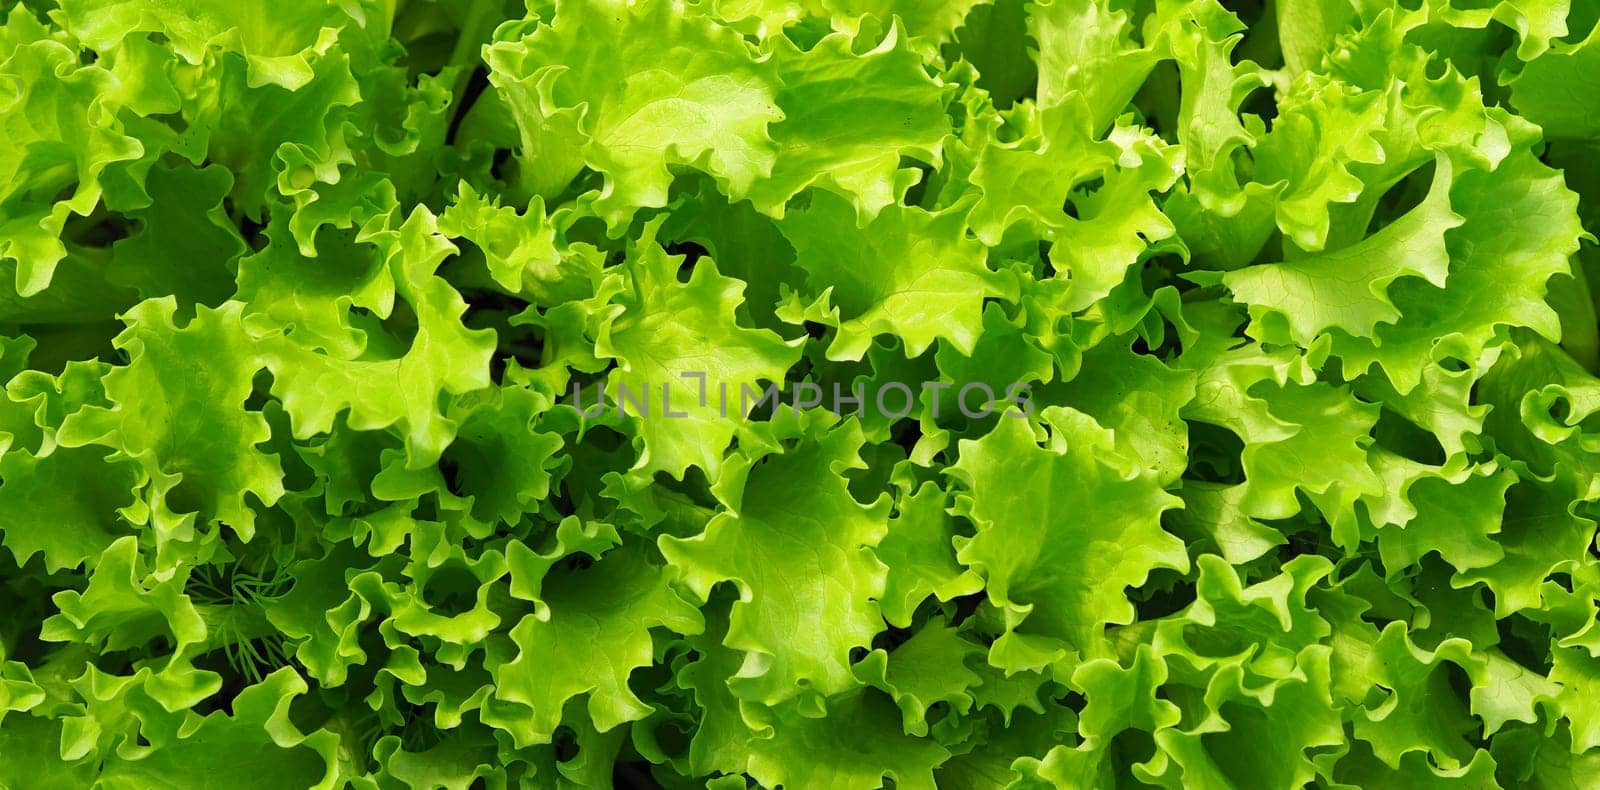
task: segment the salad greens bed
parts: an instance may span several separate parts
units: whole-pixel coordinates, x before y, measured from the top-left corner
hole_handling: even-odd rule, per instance
[[[1600,3],[1580,0],[577,0],[9,0],[0,40],[0,787],[934,787],[1593,787],[1600,778],[1600,378],[1593,278],[1600,209]],[[1026,395],[987,413],[952,395],[1015,386]],[[779,389],[778,402],[731,409],[706,392]]]

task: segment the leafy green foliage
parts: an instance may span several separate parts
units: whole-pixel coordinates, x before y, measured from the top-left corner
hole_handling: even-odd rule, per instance
[[[949,787],[1590,787],[1600,775],[1600,331],[1590,279],[1600,274],[1600,11],[1579,0],[289,0],[9,0],[0,10],[0,787]],[[968,410],[973,385],[1028,388],[1008,414]],[[785,407],[745,403],[774,386]]]

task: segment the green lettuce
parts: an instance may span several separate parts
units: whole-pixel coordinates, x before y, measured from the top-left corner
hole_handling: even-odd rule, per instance
[[[1577,0],[296,0],[6,0],[0,16],[0,786],[420,788],[1593,787],[1600,765],[1600,321],[1590,279],[1600,275],[1600,11]]]

